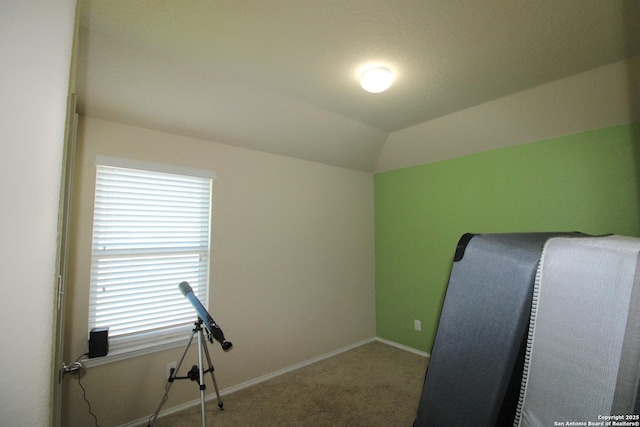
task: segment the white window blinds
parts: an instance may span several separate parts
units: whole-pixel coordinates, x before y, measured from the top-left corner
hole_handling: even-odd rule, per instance
[[[194,309],[178,288],[179,282],[188,281],[197,297],[206,305],[208,291],[210,216],[212,178],[102,165],[97,165],[94,215],[89,315],[89,329],[96,327],[109,327],[111,349],[151,340],[155,341],[187,330],[197,318]]]

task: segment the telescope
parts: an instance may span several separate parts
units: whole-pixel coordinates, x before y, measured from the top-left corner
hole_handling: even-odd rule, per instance
[[[227,351],[231,349],[233,344],[225,339],[224,334],[220,327],[218,326],[194,293],[188,282],[184,281],[179,284],[179,288],[182,294],[190,301],[209,333],[209,339],[212,343],[211,335],[219,342],[223,350]]]
[[[204,375],[210,372],[216,394],[219,410],[223,410],[223,405],[218,388],[214,373],[214,369],[204,337],[203,326],[207,333],[208,340],[212,343],[214,337],[221,345],[223,350],[228,352],[232,347],[232,343],[226,340],[222,331],[193,292],[193,290],[188,282],[184,281],[179,284],[179,289],[184,296],[189,300],[195,309],[198,315],[198,319],[194,324],[193,332],[176,368],[172,368],[165,388],[165,392],[154,414],[150,417],[148,427],[152,427],[156,421],[163,404],[167,401],[170,388],[175,380],[188,379],[199,383],[201,406],[202,427],[206,427],[205,412],[205,394],[206,386],[204,380]],[[197,337],[198,347],[198,365],[193,365],[187,376],[177,376],[177,373],[180,369],[194,337]],[[203,353],[208,364],[208,368],[204,370],[203,363]]]

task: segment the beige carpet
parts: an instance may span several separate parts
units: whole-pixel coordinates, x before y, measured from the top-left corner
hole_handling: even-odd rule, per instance
[[[222,396],[225,410],[219,411],[215,399],[207,402],[206,415],[207,426],[224,427],[282,426],[329,427],[352,426],[380,427],[413,426],[428,362],[425,357],[376,341],[364,345],[308,366],[236,392]],[[192,408],[157,419],[156,427],[184,427],[201,426],[200,404]]]

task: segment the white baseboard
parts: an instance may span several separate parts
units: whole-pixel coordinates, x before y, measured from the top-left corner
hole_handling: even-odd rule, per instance
[[[385,344],[390,345],[403,350],[422,356],[428,358],[430,358],[430,353],[425,352],[397,343],[394,342],[383,338],[377,337],[374,339]]]
[[[373,337],[355,343],[290,366],[227,388],[220,391],[221,396],[230,394],[293,371],[353,349],[366,344],[376,341],[425,357],[429,357],[429,354],[379,337]],[[200,399],[197,399],[160,411],[158,419],[195,406],[200,405]],[[132,427],[147,426],[150,417],[146,417],[118,426],[121,427]],[[207,402],[216,398],[215,394],[211,394],[206,397]]]

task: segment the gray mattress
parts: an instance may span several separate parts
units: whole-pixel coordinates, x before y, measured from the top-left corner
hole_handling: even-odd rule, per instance
[[[516,414],[535,276],[543,246],[550,237],[568,233],[524,233],[520,234],[494,234],[466,235],[461,239],[451,273],[414,425],[418,427],[499,426],[511,426]]]

